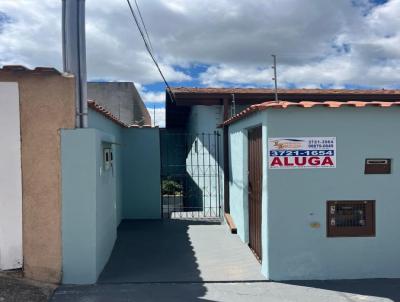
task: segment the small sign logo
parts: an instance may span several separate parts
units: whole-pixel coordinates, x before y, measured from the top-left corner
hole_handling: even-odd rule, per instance
[[[268,138],[268,147],[269,169],[287,169],[310,168],[336,168],[336,137],[301,137],[299,138]]]

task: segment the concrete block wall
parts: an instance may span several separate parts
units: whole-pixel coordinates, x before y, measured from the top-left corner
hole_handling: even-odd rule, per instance
[[[88,82],[88,98],[97,102],[106,108],[122,121],[127,124],[151,125],[151,118],[133,82]]]

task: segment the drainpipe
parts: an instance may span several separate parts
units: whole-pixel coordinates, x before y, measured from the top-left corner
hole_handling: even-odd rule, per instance
[[[86,57],[85,26],[85,0],[62,0],[62,31],[63,53],[63,66],[64,72],[70,73],[75,76],[76,95],[75,99],[76,105],[76,128],[88,128],[87,86]]]

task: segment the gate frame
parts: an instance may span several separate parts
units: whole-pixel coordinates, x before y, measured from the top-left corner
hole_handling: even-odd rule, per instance
[[[221,135],[217,130],[212,133],[199,133],[181,132],[171,133],[165,128],[160,134],[160,155],[161,163],[160,167],[161,189],[161,219],[183,218],[190,219],[213,219],[223,220],[223,209],[221,181],[221,150],[221,142],[220,144]],[[180,195],[173,195],[182,197],[182,204],[181,211],[174,211],[174,207],[170,210],[170,202],[165,216],[165,208],[164,197],[169,195],[163,195],[163,181],[170,177],[173,178],[187,178],[195,183],[202,192],[200,199],[202,200],[201,211],[195,211],[196,207],[184,205],[186,199],[190,197],[191,189],[188,189],[189,193],[185,194],[185,191]],[[184,169],[184,174],[174,174],[168,175],[168,167],[179,167],[180,165],[172,165],[168,163],[169,141],[168,136],[177,136],[182,138],[185,156],[182,160]],[[190,159],[190,164],[191,174],[197,167],[197,175],[190,174],[188,170],[187,154],[191,154]],[[199,140],[201,143],[201,148],[202,152],[196,151],[196,159],[192,160],[193,149],[197,150]],[[185,187],[189,186],[186,179],[181,189],[185,190]],[[209,198],[210,202],[209,206],[206,205],[206,198]],[[202,178],[203,186],[199,182]],[[209,194],[205,193],[208,188]],[[209,175],[206,174],[207,167]],[[212,189],[216,188],[214,194]],[[214,160],[211,165],[211,158]],[[164,154],[167,149],[167,155]],[[197,165],[192,163],[196,161]],[[206,185],[206,176],[208,182]],[[175,205],[175,196],[173,206]],[[167,137],[166,143],[164,138]],[[204,160],[207,156],[207,161]],[[214,169],[213,173],[210,172]]]

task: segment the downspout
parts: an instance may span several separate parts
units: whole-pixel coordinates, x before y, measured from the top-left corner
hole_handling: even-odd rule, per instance
[[[88,128],[88,122],[87,89],[86,52],[85,31],[85,0],[62,0],[62,31],[63,53],[63,71],[75,75],[76,90],[75,94],[76,116],[76,128]]]

